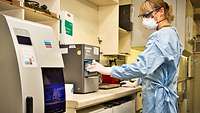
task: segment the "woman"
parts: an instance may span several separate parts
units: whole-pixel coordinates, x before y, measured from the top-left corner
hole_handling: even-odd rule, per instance
[[[140,78],[140,81],[142,85],[143,95],[143,113],[178,113],[177,104],[177,98],[178,98],[176,90],[177,82],[177,69],[182,52],[182,46],[177,32],[175,28],[170,25],[173,20],[172,10],[167,3],[162,0],[146,0],[141,6],[140,12],[143,19],[143,25],[148,29],[153,30],[151,29],[157,30],[149,36],[147,44],[145,49],[138,57],[136,63],[131,64],[127,64],[120,66],[109,67],[105,67],[100,64],[94,61],[93,64],[87,67],[87,71],[96,71],[103,74],[110,75],[117,78],[124,79]]]

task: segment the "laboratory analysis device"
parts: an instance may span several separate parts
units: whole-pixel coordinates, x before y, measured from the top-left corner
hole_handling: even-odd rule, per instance
[[[11,17],[3,15],[0,15],[0,52],[1,52],[0,59],[0,91],[1,89],[0,98],[0,113],[61,113],[66,111],[65,108],[66,104],[65,100],[64,74],[63,71],[64,65],[59,47],[59,43],[55,36],[51,27],[44,25]]]

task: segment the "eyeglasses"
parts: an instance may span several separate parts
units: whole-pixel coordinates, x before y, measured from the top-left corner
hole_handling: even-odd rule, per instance
[[[152,17],[152,13],[155,11],[158,11],[161,7],[157,8],[155,8],[155,9],[149,12],[145,12],[145,13],[138,16],[139,17],[148,18]]]

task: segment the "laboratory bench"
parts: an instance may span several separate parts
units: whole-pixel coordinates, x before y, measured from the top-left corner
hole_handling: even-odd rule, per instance
[[[105,90],[101,89],[96,92],[92,93],[84,94],[73,94],[73,96],[69,97],[68,97],[66,105],[67,107],[67,113],[121,113],[116,111],[118,110],[116,109],[123,110],[127,110],[132,111],[129,113],[135,113],[135,106],[138,106],[135,104],[137,100],[136,99],[137,92],[141,92],[141,87],[132,88],[128,87],[119,87],[117,88],[109,89]],[[114,112],[115,110],[116,112]],[[122,104],[123,103],[125,104]],[[127,106],[128,105],[130,106]]]

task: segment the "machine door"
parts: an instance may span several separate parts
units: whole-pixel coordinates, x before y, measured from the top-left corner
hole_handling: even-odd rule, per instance
[[[45,105],[45,113],[61,113],[65,112],[65,104],[66,106],[65,97],[65,89],[64,82],[63,69],[61,68],[42,68],[43,79],[44,89]]]
[[[84,71],[85,75],[84,73],[85,77],[98,76],[98,73],[96,72],[90,72],[86,70],[87,66],[91,64],[92,64],[93,59],[84,59]]]

